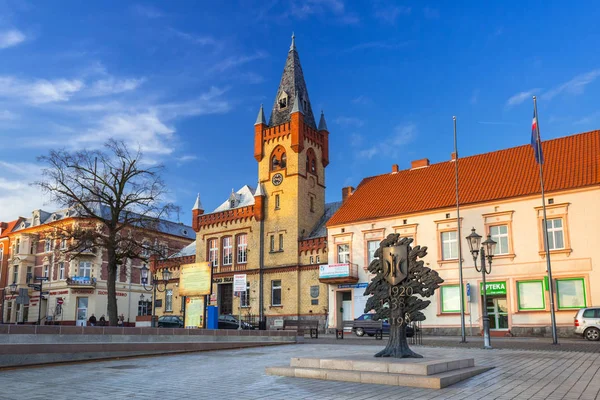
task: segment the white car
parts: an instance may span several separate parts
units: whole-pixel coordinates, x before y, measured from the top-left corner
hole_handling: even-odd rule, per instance
[[[596,341],[600,340],[600,308],[583,308],[578,311],[574,319],[575,333],[584,337],[588,340],[592,341]]]

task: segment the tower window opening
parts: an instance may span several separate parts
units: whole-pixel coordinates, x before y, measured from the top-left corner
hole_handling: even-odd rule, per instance
[[[284,152],[281,157],[280,167],[283,168],[287,167],[286,166],[286,159],[287,161],[286,155]]]

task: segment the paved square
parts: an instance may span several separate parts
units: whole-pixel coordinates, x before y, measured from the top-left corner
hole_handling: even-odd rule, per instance
[[[265,366],[288,365],[293,356],[316,357],[373,354],[375,347],[368,345],[345,346],[313,343],[226,351],[220,351],[95,362],[1,371],[0,375],[1,399],[128,399],[132,398],[149,399],[237,399],[402,399],[600,399],[600,354],[584,352],[563,352],[508,350],[491,350],[444,348],[413,346],[419,353],[433,357],[473,357],[478,365],[493,365],[497,367],[485,373],[442,390],[421,389],[269,376],[265,374]]]

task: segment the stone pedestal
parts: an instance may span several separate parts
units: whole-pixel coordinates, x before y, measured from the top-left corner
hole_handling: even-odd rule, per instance
[[[363,383],[379,384],[425,388],[440,389],[487,371],[493,367],[476,367],[473,359],[434,359],[430,358],[416,359],[375,358],[371,355],[367,356],[341,357],[337,358],[292,358],[290,366],[274,367],[266,367],[266,373],[270,375]]]

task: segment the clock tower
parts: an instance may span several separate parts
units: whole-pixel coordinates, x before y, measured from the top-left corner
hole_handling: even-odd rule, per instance
[[[293,37],[268,123],[261,105],[255,125],[254,155],[258,163],[258,175],[264,198],[264,267],[291,265],[299,265],[299,241],[308,237],[325,213],[325,170],[329,162],[328,139],[329,134],[323,113],[321,113],[319,124],[316,124],[296,46]]]

